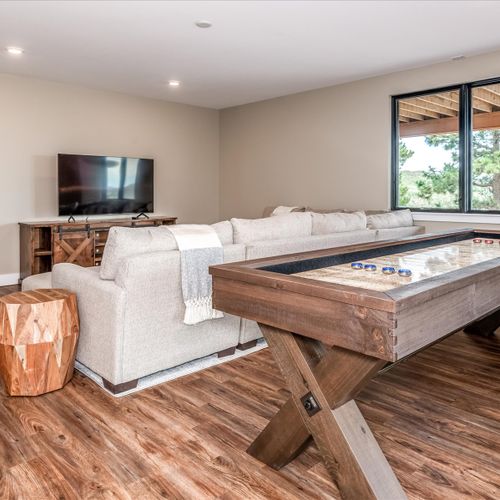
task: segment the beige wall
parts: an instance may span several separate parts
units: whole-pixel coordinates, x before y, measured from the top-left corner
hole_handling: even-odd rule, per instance
[[[500,76],[500,52],[364,80],[223,110],[221,116],[221,216],[231,216],[258,217],[265,205],[308,205],[320,208],[388,208],[390,201],[390,97],[392,95],[481,79]],[[434,224],[442,228],[447,225]]]
[[[219,216],[219,113],[215,110],[128,96],[121,94],[8,75],[0,75],[0,242],[0,285],[18,272],[18,221],[47,218],[52,220],[57,216],[56,157],[57,152],[96,154],[155,158],[155,212],[164,215],[175,215],[183,222],[214,222]]]
[[[158,214],[177,215],[181,222],[211,222],[220,218],[261,216],[263,206],[280,204],[354,208],[384,208],[389,206],[390,182],[390,95],[496,76],[500,76],[500,52],[298,94],[224,110],[218,111],[9,75],[0,76],[0,284],[12,281],[18,272],[18,220],[55,218],[57,212],[56,181],[56,153],[63,152],[153,157],[155,161],[155,207]],[[428,223],[431,231],[471,224]]]

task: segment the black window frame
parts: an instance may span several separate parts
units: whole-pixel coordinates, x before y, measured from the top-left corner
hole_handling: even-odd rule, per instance
[[[472,124],[472,89],[493,84],[500,84],[500,77],[436,88],[391,96],[391,209],[395,210],[408,208],[415,212],[452,213],[493,214],[500,214],[500,210],[472,210],[472,135],[473,131]],[[459,110],[458,114],[459,126],[459,205],[458,209],[442,208],[420,208],[399,206],[399,100],[444,92],[459,90]]]

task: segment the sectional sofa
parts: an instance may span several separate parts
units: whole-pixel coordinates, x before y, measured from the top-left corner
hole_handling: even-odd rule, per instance
[[[77,294],[80,315],[81,333],[77,355],[79,361],[103,378],[105,386],[116,392],[133,387],[139,378],[213,353],[230,353],[236,345],[245,348],[262,335],[255,323],[228,315],[221,319],[209,320],[194,326],[188,326],[183,323],[184,307],[181,290],[180,255],[175,241],[167,227],[129,229],[114,226],[110,231],[101,266],[96,268],[84,268],[71,264],[57,264],[52,271],[52,286],[69,289]],[[423,233],[424,227],[414,225],[411,211],[367,215],[363,212],[347,213],[327,213],[301,212],[255,219],[232,219],[212,225],[223,244],[224,260],[228,262],[335,247],[384,239],[395,239]]]

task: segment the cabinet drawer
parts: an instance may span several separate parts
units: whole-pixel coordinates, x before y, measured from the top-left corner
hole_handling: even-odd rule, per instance
[[[107,240],[109,232],[108,230],[98,230],[94,231],[94,237],[96,244],[105,244]]]

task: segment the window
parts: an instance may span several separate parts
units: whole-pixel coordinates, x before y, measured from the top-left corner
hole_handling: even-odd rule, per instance
[[[392,192],[392,208],[410,208],[414,210],[456,212],[500,212],[500,79],[486,82],[470,83],[433,91],[428,91],[393,97]]]
[[[471,203],[472,210],[491,211],[500,211],[500,84],[489,85],[472,88],[473,113],[472,118],[472,149],[471,176],[472,180]]]

